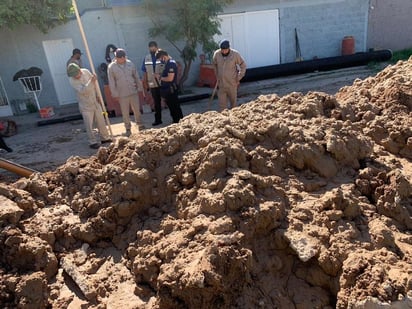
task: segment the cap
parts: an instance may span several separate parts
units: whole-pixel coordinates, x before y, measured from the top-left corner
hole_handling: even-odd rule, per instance
[[[221,41],[219,45],[221,49],[228,49],[230,48],[230,44],[228,40],[226,39],[225,39]]]
[[[159,59],[164,56],[168,56],[168,53],[164,50],[158,50],[156,54],[156,59]]]
[[[114,53],[116,58],[121,58],[126,56],[126,53],[124,49],[118,48],[117,48]]]
[[[77,76],[80,71],[80,67],[76,64],[74,63],[70,63],[67,68],[67,74],[69,77],[73,77]]]
[[[155,41],[151,41],[148,43],[148,47],[158,47],[157,42]]]
[[[81,53],[80,49],[77,48],[73,49],[72,54],[73,55],[78,54],[82,55],[82,51]]]

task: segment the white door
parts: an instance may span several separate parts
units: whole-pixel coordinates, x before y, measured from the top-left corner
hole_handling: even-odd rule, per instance
[[[43,41],[43,46],[46,56],[56,92],[57,93],[58,101],[60,105],[68,104],[77,102],[76,95],[74,90],[71,86],[68,79],[66,69],[66,63],[68,59],[71,55],[73,48],[73,43],[72,39],[64,39],[60,40],[53,40]]]
[[[233,48],[239,51],[246,61],[248,68],[252,68],[278,64],[280,63],[279,17],[279,10],[265,10],[267,11],[245,12],[245,13],[221,15],[219,17],[221,21],[221,26],[220,30],[222,34],[215,37],[217,42],[224,38],[229,39]]]
[[[13,114],[7,94],[2,80],[0,76],[0,117],[8,116],[12,116]]]

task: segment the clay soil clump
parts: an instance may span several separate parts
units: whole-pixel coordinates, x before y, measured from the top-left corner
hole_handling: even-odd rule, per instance
[[[0,184],[0,303],[3,308],[306,308],[410,308],[412,301],[412,116],[412,59],[388,67],[376,75],[343,88],[334,96],[322,92],[292,93],[285,96],[267,95],[229,111],[188,115],[180,123],[156,130],[147,130],[130,138],[120,138],[108,148],[100,148],[97,155],[89,158],[73,157],[54,171],[34,175],[11,184]]]

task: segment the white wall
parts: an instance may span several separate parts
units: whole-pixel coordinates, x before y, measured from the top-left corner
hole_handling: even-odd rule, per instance
[[[256,0],[252,2],[247,0],[237,0],[225,9],[225,13],[233,13],[247,11],[253,11],[273,9],[279,9],[280,39],[280,47],[281,63],[286,63],[295,61],[296,55],[295,44],[295,36],[294,29],[297,28],[300,46],[304,60],[309,60],[315,57],[319,58],[337,56],[341,55],[341,43],[344,36],[351,35],[355,37],[356,52],[362,51],[366,51],[366,41],[369,0],[276,0],[270,1],[260,0]]]
[[[8,29],[0,29],[0,39],[4,42],[8,42],[7,48],[0,48],[0,71],[9,99],[22,99],[27,98],[18,82],[12,81],[14,75],[17,71],[34,66],[41,68],[43,72],[42,78],[43,90],[39,98],[41,105],[48,106],[58,106],[57,97],[43,47],[42,42],[46,40],[56,40],[70,38],[73,40],[74,46],[79,48],[84,52],[85,48],[82,40],[77,21],[72,20],[65,24],[54,28],[45,34],[30,26],[22,26],[12,31]],[[95,66],[105,61],[105,49],[107,44],[119,42],[118,34],[113,27],[114,22],[111,10],[104,10],[86,11],[82,18],[83,26],[85,31],[93,61]],[[85,66],[91,68],[85,53],[83,56],[83,62]],[[67,59],[71,56],[71,49],[60,56]]]

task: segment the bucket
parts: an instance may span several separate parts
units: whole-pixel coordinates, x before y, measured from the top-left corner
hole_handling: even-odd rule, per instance
[[[345,36],[342,41],[342,45],[341,54],[344,55],[350,55],[355,53],[355,40],[353,36]]]

